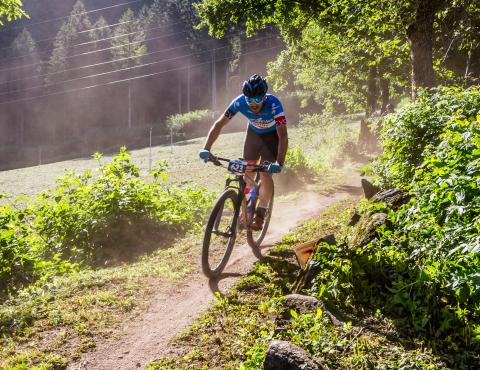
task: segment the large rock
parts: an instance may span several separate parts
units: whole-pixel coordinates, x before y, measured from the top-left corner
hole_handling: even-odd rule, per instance
[[[271,341],[271,343],[267,351],[266,357],[263,364],[263,370],[323,370],[323,367],[309,355],[306,351],[290,342],[278,340]]]
[[[377,186],[372,184],[372,183],[365,179],[361,179],[361,183],[364,193],[366,199],[371,199],[374,195],[378,193],[382,190],[381,188]]]
[[[398,209],[402,205],[406,203],[410,200],[411,196],[405,191],[397,188],[395,189],[391,189],[379,192],[374,195],[370,200],[370,202],[383,203],[387,204],[392,210]]]
[[[374,239],[378,234],[377,230],[381,225],[386,224],[387,220],[387,214],[383,213],[375,213],[371,214],[367,214],[362,218],[357,227],[357,229],[353,244],[356,247],[364,246]]]

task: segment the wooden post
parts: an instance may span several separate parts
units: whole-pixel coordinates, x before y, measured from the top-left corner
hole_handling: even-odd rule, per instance
[[[149,132],[149,172],[151,172],[152,166],[152,127],[150,127]]]

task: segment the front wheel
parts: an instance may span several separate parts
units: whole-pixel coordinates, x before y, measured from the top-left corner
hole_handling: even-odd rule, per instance
[[[263,240],[267,232],[271,217],[273,207],[274,197],[274,191],[273,191],[270,199],[268,205],[264,220],[263,228],[258,231],[251,229],[250,225],[247,229],[247,241],[250,246],[254,251],[258,251]],[[255,204],[254,211],[258,203],[259,196],[257,196],[255,200]],[[258,188],[258,195],[261,190],[261,182]]]
[[[237,192],[233,189],[227,189],[218,199],[212,210],[206,227],[203,244],[202,255],[202,269],[205,275],[210,278],[218,276],[224,268],[227,263],[233,249],[236,237],[236,227],[235,223],[237,216],[235,216],[236,210],[236,204],[238,196]]]

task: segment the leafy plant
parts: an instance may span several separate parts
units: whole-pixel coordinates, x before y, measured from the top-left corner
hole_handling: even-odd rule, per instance
[[[441,87],[431,94],[425,93],[415,102],[398,111],[385,117],[381,134],[381,140],[384,148],[383,152],[373,164],[373,173],[376,177],[376,183],[385,188],[396,186],[408,188],[415,170],[424,160],[427,146],[436,147],[441,141],[440,134],[448,122],[454,118],[463,119],[477,115],[480,108],[480,90],[477,86],[465,90],[455,87]]]
[[[328,302],[333,302],[349,309],[365,306],[380,310],[393,316],[403,329],[434,340],[437,347],[452,353],[462,348],[472,361],[480,343],[480,277],[478,268],[480,261],[480,192],[480,93],[477,87],[465,91],[449,88],[423,97],[421,101],[399,112],[382,130],[387,144],[385,152],[372,168],[381,175],[382,184],[387,184],[390,179],[394,184],[409,188],[411,200],[394,212],[381,204],[363,205],[363,214],[382,212],[387,214],[387,222],[376,230],[377,235],[370,243],[357,245],[354,239],[336,246],[321,245],[314,256],[320,272],[315,279],[311,293]]]
[[[207,125],[211,125],[213,121],[214,117],[214,112],[210,110],[197,110],[189,112],[182,114],[176,114],[168,116],[166,123],[167,129],[174,133],[179,134],[184,134],[188,136],[188,137],[192,137],[196,134],[205,133],[203,132],[207,129]]]
[[[0,207],[0,242],[1,248],[0,271],[0,291],[4,293],[15,290],[18,286],[32,282],[41,277],[45,278],[77,269],[83,266],[110,263],[123,260],[168,243],[174,237],[182,234],[200,224],[212,199],[203,189],[170,187],[166,183],[166,164],[161,162],[152,172],[155,181],[149,183],[141,179],[138,167],[131,162],[130,156],[123,147],[110,163],[100,164],[99,171],[94,175],[90,170],[80,175],[71,170],[57,180],[57,188],[40,194],[23,208],[8,206]],[[96,154],[96,158],[100,161],[102,155]]]

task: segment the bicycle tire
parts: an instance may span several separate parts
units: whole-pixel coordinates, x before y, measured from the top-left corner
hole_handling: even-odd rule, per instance
[[[234,224],[238,194],[234,189],[227,189],[221,195],[216,202],[212,210],[208,220],[203,241],[202,256],[202,268],[203,272],[207,277],[212,278],[217,277],[222,271],[226,265],[233,249],[236,237],[236,228]],[[217,263],[216,259],[219,259]]]
[[[267,208],[267,212],[265,216],[263,227],[261,230],[256,232],[250,228],[250,226],[247,227],[247,241],[250,247],[255,250],[259,250],[262,242],[265,237],[270,221],[273,207],[274,199],[274,191],[273,189],[269,204]],[[258,195],[255,200],[254,212],[255,212],[259,197]],[[260,193],[261,185],[261,181],[258,188],[258,193]]]

